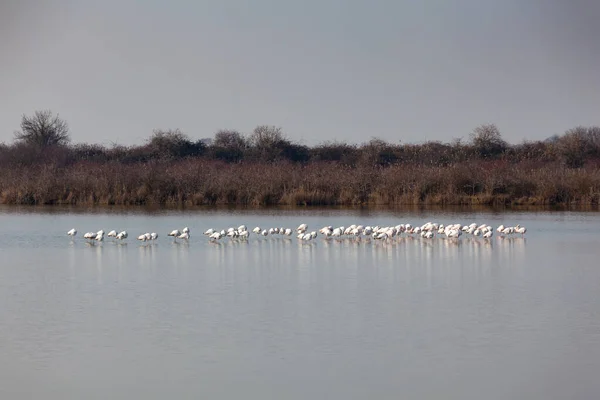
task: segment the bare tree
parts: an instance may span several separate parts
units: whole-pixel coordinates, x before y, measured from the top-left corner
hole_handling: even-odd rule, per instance
[[[154,129],[151,137],[147,141],[149,145],[159,148],[164,148],[166,147],[179,145],[183,143],[191,142],[190,138],[184,133],[178,129],[170,129],[166,130],[158,129]]]
[[[35,111],[34,116],[29,116],[23,115],[21,122],[21,131],[14,132],[15,140],[28,144],[37,146],[41,148],[52,146],[60,146],[68,144],[70,141],[69,127],[66,121],[59,118],[58,113],[55,117],[50,110]]]
[[[255,158],[265,161],[274,161],[282,158],[284,149],[292,143],[288,140],[280,127],[261,125],[255,128],[253,132],[249,135],[248,142],[251,147],[251,153],[253,153]]]
[[[242,150],[247,147],[246,139],[244,137],[240,132],[233,130],[219,130],[215,135],[212,145],[215,146],[230,149]]]
[[[485,124],[476,127],[470,135],[472,143],[475,149],[480,156],[485,158],[490,157],[499,156],[508,148],[508,144],[503,139],[499,130],[495,124]]]
[[[151,149],[155,156],[166,158],[183,158],[191,156],[200,156],[204,151],[206,146],[202,141],[192,142],[189,136],[178,129],[170,129],[166,130],[158,129],[154,129],[152,135],[147,141],[149,148]]]
[[[567,130],[563,136],[558,138],[556,142],[559,152],[567,166],[573,168],[579,168],[584,166],[586,158],[597,157],[600,153],[600,127],[589,127],[579,126],[574,128]]]
[[[214,158],[225,160],[232,162],[238,162],[244,158],[244,152],[248,146],[246,139],[240,132],[233,130],[220,130],[215,135],[212,141],[210,149]]]
[[[279,127],[265,125],[261,125],[256,127],[251,135],[250,134],[249,140],[252,145],[258,148],[268,149],[277,147],[279,145],[283,142],[287,140],[281,128]]]

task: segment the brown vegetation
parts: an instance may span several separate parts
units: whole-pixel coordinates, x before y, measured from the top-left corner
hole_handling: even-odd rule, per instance
[[[180,131],[156,131],[144,145],[131,147],[115,146],[108,148],[97,145],[70,145],[66,142],[52,143],[31,130],[30,141],[22,134],[13,145],[0,145],[0,204],[164,205],[183,206],[228,204],[251,205],[451,205],[504,205],[527,204],[551,205],[566,204],[597,205],[600,201],[600,128],[579,127],[547,140],[510,145],[504,141],[495,125],[485,125],[475,129],[469,142],[409,144],[391,144],[377,138],[360,145],[333,142],[309,147],[289,141],[278,127],[260,126],[249,136],[233,131],[219,131],[212,141],[193,141]],[[52,119],[67,137],[66,125]],[[46,129],[45,121],[37,121]]]

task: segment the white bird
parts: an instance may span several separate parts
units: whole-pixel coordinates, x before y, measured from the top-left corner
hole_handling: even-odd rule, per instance
[[[101,230],[99,231],[98,231],[95,237],[95,240],[98,241],[103,241],[104,237],[104,232],[105,231]]]
[[[144,242],[148,240],[148,236],[147,238],[146,234],[142,234],[137,237],[137,240],[144,241]]]
[[[212,228],[209,229],[204,232],[204,235],[209,236],[213,234],[214,233],[214,229]]]
[[[514,232],[523,235],[525,234],[527,230],[526,227],[521,227],[518,223],[516,227],[514,227]]]
[[[158,234],[154,232],[153,231],[150,235],[150,239],[154,241],[155,240],[158,238]]]
[[[260,234],[262,230],[261,229],[261,228],[257,226],[258,227],[256,227],[251,231],[256,234]]]
[[[189,229],[188,232],[184,232],[180,234],[177,238],[182,239],[188,240],[190,238]]]
[[[121,240],[125,239],[129,236],[128,235],[126,231],[121,231],[123,232],[118,233],[116,237],[116,239]]]
[[[301,224],[296,228],[298,229],[296,229],[298,233],[304,233],[307,229],[307,224]]]
[[[176,230],[171,231],[168,235],[169,236],[177,237],[181,235],[181,232],[180,231],[176,229]]]
[[[488,239],[486,238],[491,238],[493,234],[493,230],[489,230],[485,233],[484,233],[482,237]]]
[[[461,237],[462,232],[463,231],[455,229],[451,229],[447,231],[446,236],[450,238],[458,238],[460,235]]]
[[[92,232],[88,232],[84,234],[84,238],[87,239],[94,240],[97,235],[96,233]]]
[[[73,237],[76,236],[77,232],[77,230],[73,228],[74,229],[72,229],[67,232],[67,236],[68,235]]]
[[[108,232],[107,237],[116,237],[117,235],[117,234],[116,230],[110,230],[112,231]]]
[[[322,227],[319,231],[319,233],[325,234],[326,231],[330,231],[334,229],[333,228],[332,226],[326,226]]]
[[[227,236],[231,238],[235,238],[238,237],[239,234],[237,230],[232,230],[227,232]]]
[[[209,236],[209,240],[210,239],[218,240],[221,239],[223,235],[222,236],[221,232],[217,231],[218,232],[214,232]]]
[[[182,233],[190,233],[190,229],[188,227],[184,227],[182,230]]]
[[[378,233],[373,235],[377,235],[373,238],[381,240],[386,240],[388,237],[387,233],[383,232]]]

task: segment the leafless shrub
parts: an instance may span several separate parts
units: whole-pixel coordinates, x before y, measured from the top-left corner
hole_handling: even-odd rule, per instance
[[[58,115],[54,116],[50,110],[44,110],[40,111],[35,111],[32,116],[23,115],[21,122],[21,130],[14,133],[15,138],[17,141],[43,148],[51,146],[62,146],[66,145],[70,142],[69,127],[65,120],[60,119]]]
[[[479,126],[474,129],[470,136],[473,147],[480,157],[485,158],[491,158],[500,156],[508,147],[508,143],[503,140],[499,130],[495,124],[485,124]]]

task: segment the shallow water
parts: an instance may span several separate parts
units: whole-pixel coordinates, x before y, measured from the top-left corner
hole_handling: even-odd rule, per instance
[[[600,213],[588,212],[521,212],[333,210],[232,210],[176,211],[35,209],[0,207],[0,398],[18,399],[243,398],[418,399],[595,398],[600,392],[600,283],[599,251]],[[463,236],[460,240],[400,238],[386,243],[351,239],[299,243],[297,239],[251,237],[247,243],[224,240],[215,245],[200,233],[206,229],[245,225],[294,227],[303,221],[315,230],[324,225],[423,223],[427,221],[526,225],[527,235],[486,240]],[[109,241],[89,246],[81,237],[85,231],[125,229],[131,234],[125,245]],[[192,235],[188,243],[174,242],[164,234],[189,225]],[[134,237],[150,230],[161,235],[156,243],[139,243]],[[73,242],[64,233],[73,226],[80,232]]]

